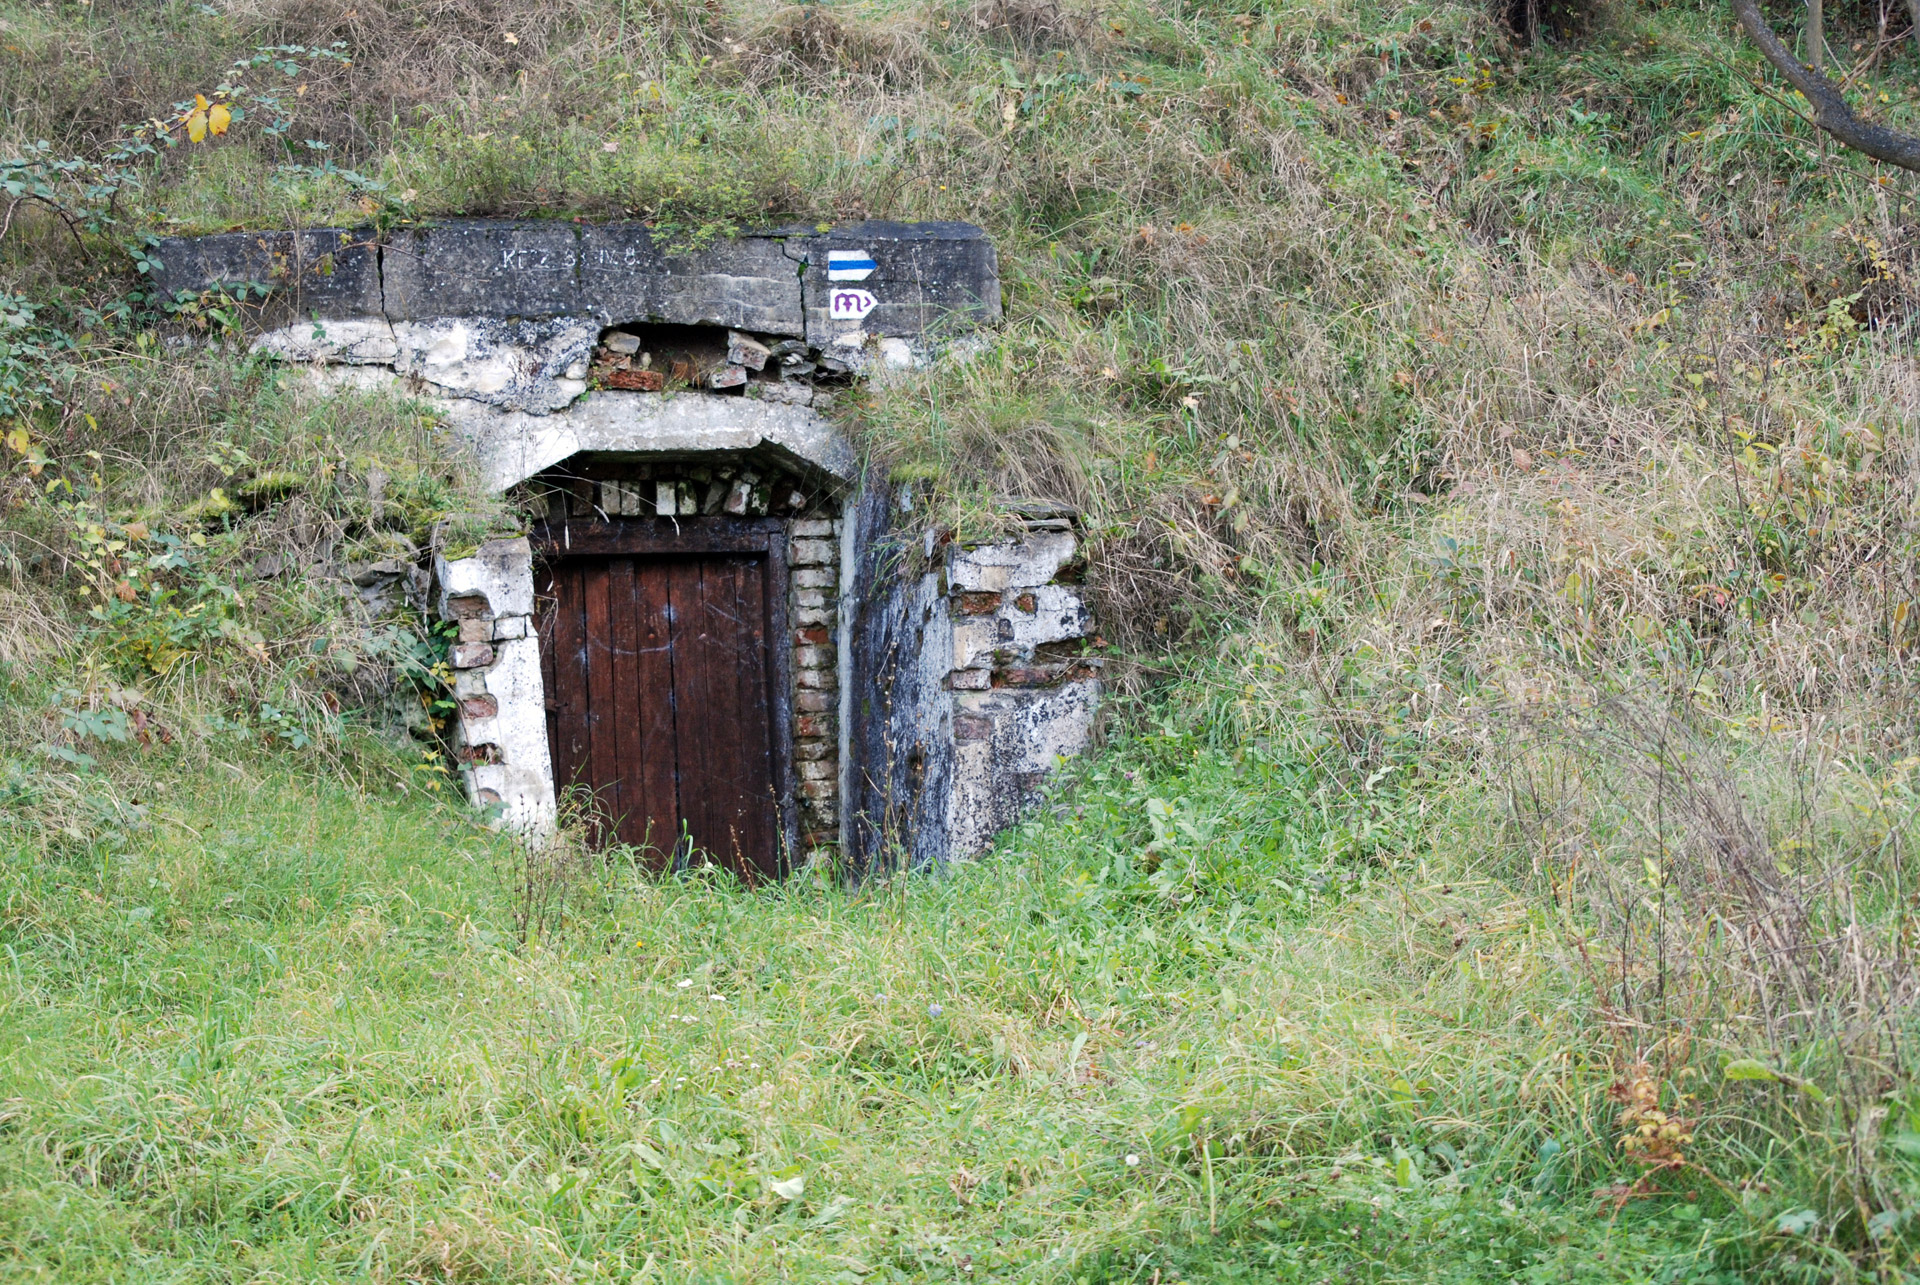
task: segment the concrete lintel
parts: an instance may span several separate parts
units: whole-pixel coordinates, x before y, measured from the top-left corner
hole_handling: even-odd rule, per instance
[[[797,465],[847,483],[855,477],[858,463],[852,446],[825,418],[808,408],[694,393],[673,395],[599,391],[564,412],[545,416],[505,411],[454,398],[440,403],[453,427],[472,445],[490,489],[503,490],[581,452],[616,453],[698,453],[768,451],[790,457]]]

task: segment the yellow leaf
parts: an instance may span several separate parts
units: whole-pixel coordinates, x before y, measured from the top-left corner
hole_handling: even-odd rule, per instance
[[[209,103],[205,96],[200,94],[196,94],[195,98],[197,109],[202,112],[208,111]]]
[[[209,109],[208,118],[208,129],[211,134],[217,136],[224,134],[228,130],[231,119],[231,112],[229,108],[223,105],[215,105]]]
[[[30,436],[24,428],[15,428],[6,435],[6,444],[16,453],[25,454],[30,444]]]
[[[195,110],[189,115],[187,126],[190,141],[197,143],[204,141],[207,135],[208,125],[208,113],[203,110]]]

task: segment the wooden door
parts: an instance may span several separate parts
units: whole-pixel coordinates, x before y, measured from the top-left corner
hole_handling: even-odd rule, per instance
[[[542,572],[539,629],[555,781],[563,794],[584,786],[592,795],[590,815],[597,841],[629,843],[656,866],[714,860],[749,879],[776,876],[785,866],[791,791],[785,778],[787,721],[784,685],[784,562],[777,537],[743,541],[727,526],[700,534],[688,520],[662,533],[643,520],[584,543],[618,545],[603,552],[581,550],[580,527],[562,535],[574,550],[552,550]]]

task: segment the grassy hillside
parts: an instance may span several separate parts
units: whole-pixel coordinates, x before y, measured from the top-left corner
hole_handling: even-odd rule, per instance
[[[0,1271],[43,1280],[1901,1281],[1920,1273],[1920,1091],[1914,1084],[1917,580],[1913,180],[1822,144],[1712,4],[1613,4],[1571,16],[1530,48],[1475,6],[1410,3],[573,3],[15,4],[0,3],[0,93],[15,205],[0,237],[0,402],[8,467],[0,529]],[[146,298],[137,266],[150,234],[244,226],[427,219],[454,213],[647,218],[688,241],[787,218],[968,218],[999,242],[1010,315],[984,355],[865,395],[846,425],[895,474],[927,479],[944,521],[981,534],[1013,498],[1073,501],[1095,537],[1094,593],[1119,680],[1107,746],[983,864],[841,886],[823,875],[770,891],[641,878],[619,859],[519,851],[463,814],[435,742],[444,641],[408,613],[341,592],[337,573],[517,520],[510,502],[480,496],[432,416],[403,402],[314,402],[243,350],[248,300]],[[1836,6],[1833,44],[1863,106],[1913,126],[1920,60],[1905,39],[1876,45],[1877,11]],[[238,110],[225,133],[189,136],[194,94]]]

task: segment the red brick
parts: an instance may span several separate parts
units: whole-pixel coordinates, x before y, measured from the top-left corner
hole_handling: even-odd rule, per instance
[[[610,370],[603,375],[603,381],[608,388],[629,391],[658,392],[664,388],[664,377],[660,371],[650,369],[630,370]]]
[[[1002,598],[1001,594],[994,592],[962,592],[956,597],[961,614],[974,615],[991,614],[999,609]]]
[[[808,780],[800,782],[800,793],[808,799],[823,800],[837,797],[837,786],[834,780]]]
[[[795,719],[794,729],[796,737],[832,737],[834,733],[834,720],[830,715],[810,714],[803,714]]]
[[[823,625],[798,629],[794,633],[796,643],[804,645],[822,645],[829,644],[832,640],[831,631]]]
[[[973,714],[956,714],[954,718],[954,733],[956,741],[972,742],[992,739],[993,721],[989,716]]]
[[[498,715],[498,700],[490,694],[461,700],[461,711],[464,718],[471,719],[490,718]]]
[[[491,665],[495,658],[493,647],[484,643],[458,643],[450,649],[449,659],[451,666],[456,669],[466,669],[483,668]]]

